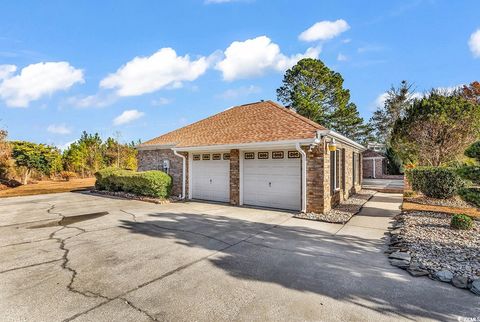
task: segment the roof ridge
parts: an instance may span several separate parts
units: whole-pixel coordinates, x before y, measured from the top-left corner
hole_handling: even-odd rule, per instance
[[[286,113],[291,115],[308,124],[315,127],[321,128],[325,128],[325,127],[295,112],[284,106],[270,100],[266,101],[266,102],[278,108]]]

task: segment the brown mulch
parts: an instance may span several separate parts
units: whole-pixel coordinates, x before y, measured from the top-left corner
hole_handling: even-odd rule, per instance
[[[414,203],[422,204],[426,205],[439,206],[459,208],[471,208],[473,206],[463,200],[459,196],[455,196],[451,198],[445,199],[441,199],[431,198],[421,194],[416,195],[411,197],[404,197],[404,201]]]
[[[480,218],[480,210],[473,208],[465,208],[445,206],[433,205],[429,205],[409,202],[405,201],[402,206],[402,210],[410,212],[417,211],[426,211],[443,213],[452,214],[465,214],[473,217]]]
[[[86,178],[82,179],[72,179],[69,181],[53,181],[47,180],[25,185],[17,186],[19,187],[5,189],[0,191],[0,198],[4,198],[18,196],[23,196],[45,194],[65,192],[75,191],[80,190],[89,189],[93,187],[95,183],[95,178]]]

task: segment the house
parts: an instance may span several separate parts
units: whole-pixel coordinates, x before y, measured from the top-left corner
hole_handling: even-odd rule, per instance
[[[383,178],[386,172],[385,156],[380,153],[370,149],[366,149],[362,154],[363,164],[363,178]]]
[[[248,205],[320,213],[327,211],[339,201],[347,198],[361,188],[361,152],[365,150],[363,146],[300,115],[291,110],[271,101],[262,101],[234,107],[197,122],[152,139],[138,146],[138,163],[140,171],[158,169],[168,172],[173,178],[172,193],[186,199],[199,199],[229,203],[233,205]]]

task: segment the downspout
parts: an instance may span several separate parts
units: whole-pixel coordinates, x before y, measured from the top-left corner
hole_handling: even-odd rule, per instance
[[[307,193],[306,189],[307,189],[306,179],[307,173],[306,169],[307,163],[306,155],[305,151],[301,148],[300,143],[296,143],[295,147],[297,151],[301,154],[302,158],[302,179],[301,177],[302,183],[302,198],[301,202],[302,206],[302,210],[301,210],[304,214],[306,211],[306,203]]]
[[[186,158],[184,155],[180,154],[174,149],[172,147],[172,150],[176,156],[178,156],[182,158],[182,194],[181,199],[185,199],[186,195]]]

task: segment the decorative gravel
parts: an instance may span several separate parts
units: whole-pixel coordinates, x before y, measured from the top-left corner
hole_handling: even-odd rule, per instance
[[[419,194],[418,196],[412,197],[405,197],[404,200],[408,202],[416,203],[421,204],[439,206],[451,207],[462,208],[472,208],[472,206],[457,196],[447,199],[438,199],[432,198]]]
[[[159,204],[167,204],[173,202],[180,200],[178,199],[173,197],[167,198],[169,199],[160,198],[156,198],[144,196],[142,196],[130,193],[120,191],[116,192],[101,190],[91,190],[92,193],[106,195],[119,198],[149,202]]]
[[[475,293],[480,292],[480,289],[476,288],[480,280],[480,223],[477,219],[472,230],[458,230],[450,228],[451,215],[432,212],[411,212],[398,215],[391,232],[390,247],[388,251],[391,264],[405,269],[415,276],[427,275],[431,278],[450,283],[461,288],[468,288]]]
[[[331,223],[338,223],[343,224],[347,222],[353,216],[360,211],[362,207],[373,195],[376,192],[372,190],[361,189],[357,194],[353,195],[347,200],[343,201],[337,206],[333,209],[324,214],[310,213],[301,213],[294,216],[300,218],[309,219],[323,221]]]

